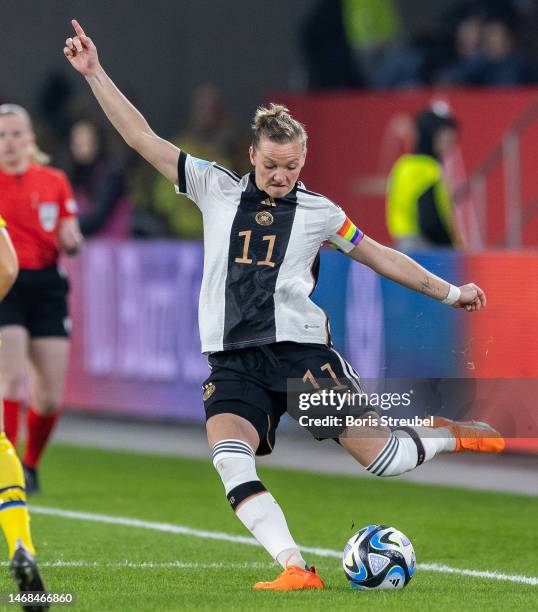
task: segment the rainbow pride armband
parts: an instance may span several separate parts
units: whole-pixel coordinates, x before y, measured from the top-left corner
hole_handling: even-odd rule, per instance
[[[364,236],[364,234],[360,229],[356,227],[348,217],[346,217],[345,221],[337,233],[330,237],[329,241],[337,248],[346,253],[350,252],[356,245],[358,245]]]

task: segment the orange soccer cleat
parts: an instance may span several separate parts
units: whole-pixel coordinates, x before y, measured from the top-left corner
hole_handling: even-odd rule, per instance
[[[297,566],[289,565],[273,582],[259,582],[253,585],[253,589],[258,590],[267,590],[286,591],[312,589],[320,589],[324,588],[324,584],[320,577],[317,573],[315,567],[311,567],[310,570],[303,569]]]
[[[474,452],[497,453],[502,452],[505,446],[505,442],[501,434],[488,424],[476,421],[456,421],[443,417],[437,416],[433,416],[433,428],[438,428],[443,427],[448,429],[456,439],[456,446],[453,452],[470,451]]]

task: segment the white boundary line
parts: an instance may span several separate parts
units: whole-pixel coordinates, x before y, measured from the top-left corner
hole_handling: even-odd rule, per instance
[[[66,510],[42,506],[36,506],[32,504],[30,507],[31,513],[102,523],[147,529],[205,539],[218,540],[255,546],[260,546],[256,539],[221,532],[200,530],[179,525],[93,513]],[[538,577],[506,574],[492,571],[485,571],[455,568],[435,563],[419,563],[417,566],[419,570],[497,580],[529,585],[538,586]],[[301,546],[301,551],[322,557],[341,558],[342,552],[334,550],[321,548]],[[190,564],[175,565],[173,563],[170,567],[205,567],[213,564],[204,565]],[[249,563],[245,565],[239,564],[243,567],[250,567]],[[221,566],[231,568],[233,564]]]
[[[225,563],[221,562],[211,563],[192,563],[179,561],[165,562],[154,562],[148,561],[138,562],[126,561],[114,563],[105,563],[80,560],[68,561],[60,558],[59,560],[39,563],[39,568],[92,568],[133,569],[266,569],[275,567],[276,563],[262,563],[256,562],[234,563]],[[1,561],[0,567],[9,567],[10,562],[6,561]]]

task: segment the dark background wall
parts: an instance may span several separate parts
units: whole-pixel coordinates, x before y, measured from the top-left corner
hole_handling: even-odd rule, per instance
[[[83,81],[68,65],[62,53],[65,38],[71,34],[70,17],[76,17],[97,44],[102,63],[120,87],[128,92],[158,131],[169,136],[184,123],[190,92],[196,84],[206,81],[215,82],[223,88],[236,117],[245,121],[252,114],[253,108],[271,92],[300,88],[302,62],[296,36],[297,28],[318,0],[92,0],[0,0],[0,38],[2,45],[0,56],[0,98],[14,100],[35,111],[37,96],[48,76],[55,72],[65,73],[83,97],[88,95],[88,106],[93,107]],[[400,0],[402,17],[407,24],[436,15],[456,0],[436,0],[427,4],[420,0]]]

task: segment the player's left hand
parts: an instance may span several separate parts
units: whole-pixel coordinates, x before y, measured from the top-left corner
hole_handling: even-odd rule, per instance
[[[483,290],[473,283],[470,283],[459,287],[461,292],[460,299],[452,306],[456,308],[465,308],[468,312],[480,310],[486,306],[486,296]]]

